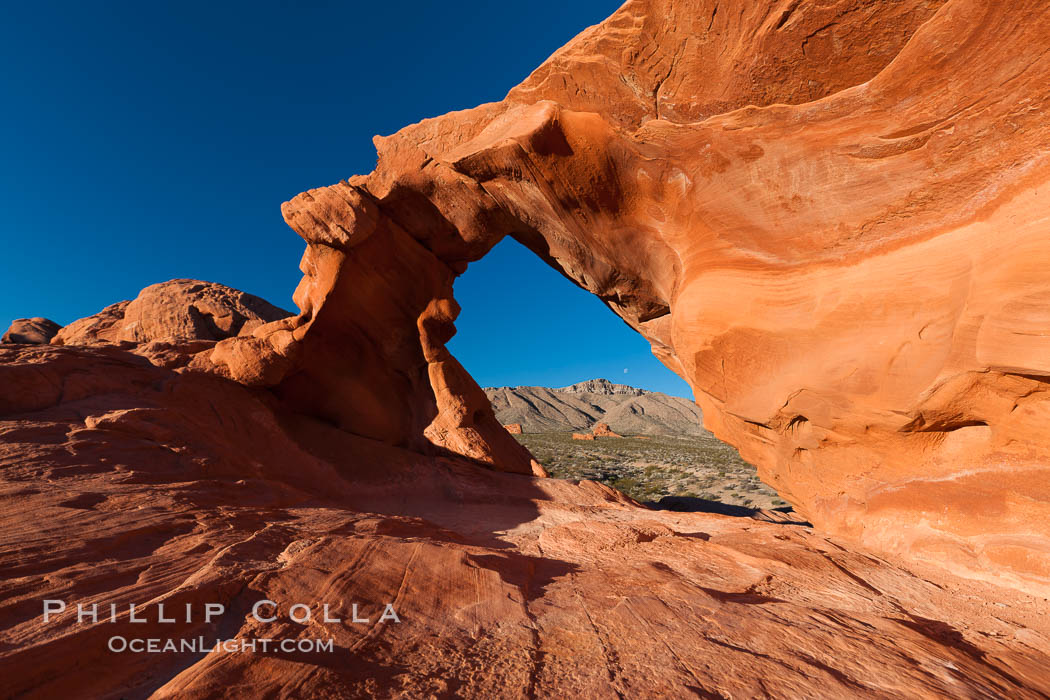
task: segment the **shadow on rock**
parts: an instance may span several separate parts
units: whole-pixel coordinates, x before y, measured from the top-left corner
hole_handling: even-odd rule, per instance
[[[773,509],[758,509],[724,503],[695,497],[677,496],[666,496],[657,501],[643,504],[653,510],[664,510],[678,512],[710,513],[735,517],[747,517],[768,522],[811,527],[811,523],[797,518],[791,506],[785,506]]]

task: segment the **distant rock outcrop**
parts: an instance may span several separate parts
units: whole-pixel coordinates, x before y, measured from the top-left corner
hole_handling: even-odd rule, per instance
[[[581,382],[565,387],[556,390],[561,392],[575,394],[615,395],[636,396],[642,396],[648,393],[654,393],[646,390],[623,384],[615,384],[604,378],[598,378],[591,380]]]
[[[499,419],[502,423],[520,423],[525,433],[548,432],[568,432],[590,430],[598,423],[604,423],[618,434],[669,435],[700,435],[709,434],[702,426],[702,412],[695,403],[687,399],[620,384],[614,384],[605,379],[595,379],[562,388],[531,387],[527,386],[491,388],[484,389]]]
[[[15,319],[0,339],[0,343],[9,344],[48,344],[61,327],[57,323],[49,319],[41,317]]]
[[[246,333],[263,324],[291,316],[291,312],[281,309],[258,297],[221,284],[187,279],[175,279],[145,287],[134,300],[111,305],[96,314],[76,321],[61,329],[51,343],[58,345],[83,345],[103,342],[114,343],[126,342],[141,343],[156,341],[168,342],[193,340],[216,341]]]
[[[623,436],[612,431],[607,423],[597,423],[590,433],[573,433],[572,439],[577,440],[594,440],[598,438],[622,438]]]
[[[519,423],[515,423],[511,424],[505,424],[503,427],[511,434],[522,434],[523,432],[522,425]]]

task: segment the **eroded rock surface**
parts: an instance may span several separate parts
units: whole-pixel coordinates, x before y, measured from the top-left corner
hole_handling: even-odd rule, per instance
[[[376,697],[854,697],[1044,697],[1049,690],[1050,623],[1044,600],[883,555],[804,527],[708,514],[644,510],[605,486],[498,473],[461,458],[436,458],[355,436],[329,424],[291,411],[270,393],[201,372],[160,368],[130,350],[112,346],[0,346],[0,464],[0,671],[6,695],[36,698]],[[106,648],[112,639],[333,640],[333,652],[236,651],[117,654]],[[56,389],[32,405],[11,405],[12,386]],[[275,622],[257,622],[250,611],[262,599],[277,602]],[[101,622],[77,624],[75,604],[101,606]],[[43,599],[67,600],[69,609],[43,622]],[[312,622],[300,625],[289,619],[292,605],[308,605]],[[203,605],[224,604],[223,613],[205,624]],[[386,603],[392,603],[401,623],[379,620]],[[324,604],[339,622],[324,624]],[[117,622],[108,621],[110,604],[118,605]],[[129,604],[146,623],[130,622]],[[367,623],[352,622],[353,603]]]
[[[134,300],[116,303],[91,316],[75,321],[61,329],[50,342],[55,345],[73,346],[94,345],[119,345],[149,359],[153,364],[172,369],[192,364],[207,371],[215,371],[210,359],[210,353],[218,341],[240,335],[249,337],[254,330],[269,323],[281,320],[290,321],[292,314],[258,297],[221,284],[188,279],[176,279],[145,287]]]
[[[138,343],[194,341],[217,341],[246,333],[263,324],[293,315],[258,297],[220,284],[187,279],[176,279],[145,287],[134,300],[121,302],[107,307],[97,314],[74,322],[62,329],[52,342],[57,345],[81,345],[99,343]]]
[[[55,322],[43,317],[31,318],[15,319],[0,339],[0,343],[11,344],[48,344],[61,327]]]
[[[159,340],[144,321],[128,330],[129,301],[82,325],[88,344],[0,345],[0,675],[10,695],[40,697],[466,696],[471,697],[1045,697],[1049,692],[1047,397],[1048,128],[1050,17],[1041,3],[938,0],[791,2],[635,0],[567,45],[502,101],[423,122],[377,142],[380,163],[373,174],[302,194],[284,206],[285,219],[307,242],[295,315],[258,325],[167,318],[162,326],[220,337]],[[648,339],[659,357],[691,383],[709,428],[738,447],[815,527],[706,514],[648,511],[601,484],[533,478],[538,466],[497,421],[483,392],[444,346],[454,332],[453,280],[507,234],[515,237],[604,302]],[[335,654],[237,652],[120,655],[106,649],[113,636],[333,639]],[[77,624],[73,613],[44,624],[43,598],[122,606],[116,623]],[[161,603],[227,605],[214,623],[157,623]],[[295,624],[284,614],[293,604],[330,605],[343,622]],[[249,610],[261,598],[279,603],[277,622],[256,623]],[[377,621],[384,603],[394,604],[402,623]],[[369,624],[350,622],[351,603],[371,612]],[[129,623],[130,602],[151,622]]]
[[[649,340],[657,356],[691,383],[708,427],[760,467],[761,476],[817,526],[881,549],[924,558],[968,575],[1009,581],[1028,590],[1050,591],[1050,480],[1045,427],[1048,410],[1048,198],[1050,123],[1043,117],[1050,94],[1050,15],[1039,0],[998,3],[977,0],[815,3],[635,0],[564,47],[502,101],[419,123],[375,141],[380,155],[375,173],[299,195],[283,207],[286,220],[308,243],[296,302],[304,312],[294,324],[260,328],[248,353],[239,339],[223,341],[213,357],[232,378],[272,387],[290,406],[371,438],[417,450],[427,442],[511,471],[529,472],[529,463],[511,449],[470,377],[445,349],[458,309],[452,295],[453,279],[507,234],[516,238],[606,304]]]
[[[595,424],[592,430],[592,434],[596,437],[605,437],[618,438],[622,436],[611,429],[608,423],[600,422]]]

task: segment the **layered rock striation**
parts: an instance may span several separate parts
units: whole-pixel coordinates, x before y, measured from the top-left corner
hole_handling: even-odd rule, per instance
[[[606,486],[499,473],[460,457],[433,457],[363,438],[292,410],[267,390],[242,386],[205,372],[159,367],[131,349],[111,345],[0,345],[0,673],[7,696],[37,698],[85,698],[432,697],[509,698],[532,697],[983,697],[1042,698],[1050,691],[1047,659],[1050,631],[1044,600],[870,550],[806,527],[710,514],[645,510]],[[155,653],[113,652],[109,646],[144,639],[174,640],[175,648]],[[64,601],[67,609],[44,620],[43,600]],[[77,605],[99,610],[99,621],[77,620]],[[298,648],[318,640],[332,643],[331,652]],[[291,619],[298,604],[310,610],[308,624]],[[251,614],[259,601],[273,601],[262,609],[263,623]],[[400,622],[380,618],[389,603]],[[208,621],[205,605],[223,606]],[[14,406],[18,395],[35,401]]]
[[[256,296],[216,283],[187,279],[176,279],[145,287],[135,299],[114,304],[93,315],[76,321],[61,329],[51,342],[57,345],[74,345],[196,341],[217,341],[250,332],[263,324],[292,316],[290,312],[283,310]]]
[[[307,242],[294,316],[255,307],[226,291],[221,302],[189,280],[167,290],[185,303],[121,303],[41,344],[0,344],[0,674],[10,695],[44,697],[466,696],[471,697],[1045,697],[1049,692],[1047,397],[1048,132],[1050,14],[1035,0],[998,3],[958,0],[785,2],[631,0],[604,23],[581,34],[501,101],[423,122],[381,139],[375,173],[301,194],[283,206],[286,220]],[[603,301],[651,342],[656,355],[691,384],[708,428],[735,445],[815,527],[709,514],[650,511],[598,483],[533,478],[539,467],[497,420],[484,393],[444,346],[455,330],[454,279],[509,234]],[[117,655],[106,647],[110,637],[332,639],[335,655],[256,651]],[[74,613],[43,621],[43,599],[121,607],[115,622],[79,624]],[[167,625],[158,618],[162,602],[171,610],[221,602],[222,615]],[[249,614],[260,599],[277,603],[278,619],[264,624]],[[309,606],[315,622],[300,624],[287,615],[296,603]],[[381,621],[377,612],[389,602],[402,622]],[[325,603],[341,621],[321,623]],[[354,602],[370,622],[351,621]],[[130,621],[132,602],[148,622]]]
[[[363,436],[415,450],[437,447],[508,471],[530,472],[530,460],[510,443],[476,384],[443,345],[454,332],[453,280],[504,236],[513,236],[609,307],[651,342],[655,354],[690,383],[709,427],[758,466],[763,477],[815,525],[880,548],[926,558],[965,573],[1047,590],[1050,579],[1050,498],[1044,430],[1047,401],[1047,264],[1048,88],[1050,17],[1040,2],[983,3],[978,0],[804,3],[631,0],[605,22],[572,40],[500,102],[431,119],[375,141],[379,156],[375,173],[299,195],[282,208],[287,221],[308,243],[296,298],[301,315],[219,344],[211,357],[229,378],[274,390],[290,406]]]

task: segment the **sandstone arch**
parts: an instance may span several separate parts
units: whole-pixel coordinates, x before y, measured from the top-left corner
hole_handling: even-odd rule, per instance
[[[270,386],[290,405],[362,436],[424,452],[447,449],[507,471],[532,472],[529,456],[498,426],[480,389],[445,348],[457,314],[452,280],[506,235],[513,236],[605,303],[648,339],[658,357],[691,384],[711,429],[759,467],[760,474],[817,526],[856,537],[873,546],[928,557],[959,571],[1045,590],[1050,583],[1050,480],[1045,440],[1050,312],[1047,121],[1050,18],[1037,0],[987,4],[976,0],[818,3],[631,0],[603,24],[583,32],[499,102],[431,119],[375,141],[380,159],[374,173],[301,194],[283,206],[285,219],[307,242],[296,300],[301,314],[218,344],[210,359],[226,374],[245,383]]]

